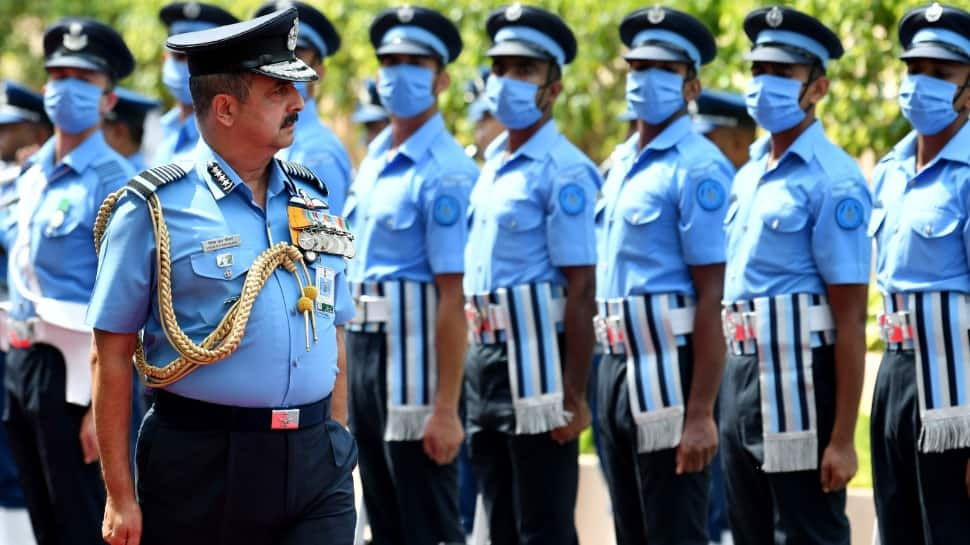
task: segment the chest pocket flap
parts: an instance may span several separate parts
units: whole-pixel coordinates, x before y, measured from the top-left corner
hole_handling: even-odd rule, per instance
[[[632,225],[643,225],[657,220],[662,215],[662,208],[655,203],[648,201],[649,202],[638,203],[622,210],[623,219],[628,223]]]
[[[782,208],[765,212],[762,217],[765,227],[770,231],[786,233],[792,233],[802,230],[808,222],[809,216],[808,212],[796,206],[786,206]]]
[[[193,272],[197,275],[206,278],[222,280],[233,280],[242,276],[249,270],[257,254],[254,249],[237,247],[218,251],[202,252],[191,255],[191,264]]]
[[[514,231],[518,232],[531,230],[539,227],[543,220],[543,212],[533,202],[526,200],[515,200],[507,203],[500,209],[496,212],[496,220],[501,227],[510,231]]]
[[[378,214],[377,220],[380,226],[392,230],[403,230],[408,229],[413,226],[417,219],[418,213],[417,209],[412,204],[404,204],[392,211],[382,212]]]
[[[941,238],[949,235],[953,233],[961,223],[961,219],[957,214],[938,208],[934,208],[930,210],[925,210],[912,221],[911,227],[916,234],[924,238],[930,239]]]

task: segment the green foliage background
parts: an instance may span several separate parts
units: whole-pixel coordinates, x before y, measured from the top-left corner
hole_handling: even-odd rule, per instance
[[[787,4],[814,15],[837,30],[847,49],[846,57],[829,65],[833,84],[830,97],[821,104],[820,113],[830,136],[857,157],[868,151],[882,156],[908,129],[895,104],[897,82],[904,66],[897,58],[896,23],[901,15],[918,3],[880,0],[795,0]],[[625,14],[650,4],[628,0],[543,0],[536,3],[559,14],[572,26],[580,44],[579,57],[565,72],[566,93],[558,105],[557,118],[563,131],[596,161],[606,158],[625,130],[614,118],[624,109],[625,64],[617,27]],[[44,27],[63,15],[86,15],[105,21],[120,29],[138,61],[138,71],[121,84],[169,100],[160,81],[161,53],[166,31],[157,18],[158,9],[169,0],[0,0],[0,76],[39,86],[44,82],[41,39]],[[346,118],[354,107],[361,80],[374,74],[378,66],[366,33],[375,14],[389,6],[401,4],[398,0],[360,0],[337,2],[310,1],[334,21],[343,38],[343,48],[327,60],[328,73],[320,94],[324,118],[333,124],[355,154],[361,151]],[[744,89],[748,67],[742,58],[750,45],[741,27],[745,14],[762,3],[746,0],[684,0],[662,2],[701,17],[718,37],[719,57],[700,72],[705,87],[736,90]],[[449,69],[453,84],[441,100],[445,116],[461,141],[470,143],[472,131],[464,115],[464,82],[473,77],[477,66],[488,63],[483,54],[489,42],[483,26],[488,13],[503,3],[468,0],[426,0],[421,4],[440,10],[459,25],[466,46],[460,58]],[[210,0],[243,18],[249,17],[262,0]]]

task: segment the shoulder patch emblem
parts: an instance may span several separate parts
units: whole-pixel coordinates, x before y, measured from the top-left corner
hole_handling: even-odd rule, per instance
[[[450,226],[456,223],[459,218],[461,206],[457,198],[450,195],[441,195],[435,199],[433,206],[433,218],[436,223],[443,226]]]
[[[711,211],[719,209],[725,202],[726,195],[723,185],[714,180],[706,180],[698,184],[696,191],[697,202],[704,210]]]
[[[151,168],[138,174],[128,182],[126,187],[144,200],[154,193],[161,187],[184,177],[187,175],[187,171],[176,163],[173,163],[165,165]]]
[[[582,187],[575,183],[570,183],[563,186],[560,190],[558,196],[559,205],[567,215],[577,215],[585,209],[586,205],[586,196]]]
[[[864,220],[864,208],[861,202],[857,199],[853,197],[849,197],[841,199],[835,209],[836,222],[842,228],[848,230],[853,230],[861,226]]]
[[[312,184],[318,188],[325,197],[329,195],[326,184],[321,180],[308,168],[300,164],[283,160],[278,160],[279,164],[282,170],[289,176],[299,178]]]

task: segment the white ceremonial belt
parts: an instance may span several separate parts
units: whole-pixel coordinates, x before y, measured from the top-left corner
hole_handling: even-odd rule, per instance
[[[632,304],[651,295],[637,295],[624,298],[604,300],[597,300],[598,313],[593,319],[594,330],[597,342],[601,345],[605,353],[619,355],[626,353],[626,339],[629,324],[635,329],[640,330],[646,329],[646,324],[636,323],[631,323],[622,311],[624,301],[629,300]],[[669,326],[671,335],[679,336],[693,333],[695,310],[695,306],[685,306],[677,308],[669,308],[660,319]],[[657,294],[652,297],[669,296],[669,294]],[[639,315],[634,320],[640,323]]]
[[[380,323],[386,323],[391,320],[392,306],[390,300],[385,296],[361,295],[355,299],[355,314],[350,323],[357,324]]]
[[[23,320],[15,319],[10,316],[11,302],[0,303],[0,349],[7,351],[12,347],[24,349],[36,344],[45,344],[53,346],[61,352],[65,361],[66,383],[66,399],[68,403],[84,406],[90,405],[91,395],[91,362],[90,357],[93,337],[91,329],[83,325],[87,306],[83,304],[59,301],[53,299],[43,298],[34,305],[37,316]]]
[[[722,311],[722,320],[725,338],[728,343],[739,342],[758,339],[756,326],[758,316],[756,311],[736,311],[725,307]],[[807,307],[806,316],[802,317],[807,319],[809,330],[813,332],[831,331],[835,328],[830,306],[826,303]]]

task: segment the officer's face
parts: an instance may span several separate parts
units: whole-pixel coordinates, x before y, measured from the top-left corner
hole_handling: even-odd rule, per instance
[[[446,89],[450,83],[450,79],[437,58],[429,56],[420,55],[398,54],[384,54],[378,58],[381,67],[387,67],[399,65],[406,65],[419,66],[425,68],[434,72],[433,88],[433,93],[437,95]]]
[[[797,64],[779,63],[755,61],[752,65],[751,70],[752,76],[771,75],[796,80],[806,84],[813,77],[813,66],[808,64]],[[800,106],[806,110],[821,100],[828,91],[829,81],[823,72],[813,80],[803,92]]]
[[[292,145],[294,137],[294,125],[304,105],[302,98],[291,82],[254,74],[250,85],[249,96],[245,102],[239,102],[233,122],[233,134],[256,147],[278,150]]]
[[[84,81],[95,85],[104,90],[99,108],[102,117],[112,110],[117,102],[117,98],[111,87],[111,81],[108,75],[99,71],[68,67],[52,67],[47,69],[49,81],[54,81],[71,78]]]
[[[491,73],[496,76],[514,79],[535,84],[539,86],[536,97],[536,101],[540,108],[545,111],[550,108],[562,90],[562,83],[558,77],[553,77],[558,72],[551,61],[529,57],[511,56],[497,56],[492,58]]]
[[[908,75],[924,75],[950,82],[962,87],[954,98],[954,110],[960,111],[966,108],[970,108],[970,74],[970,64],[941,60],[924,58],[906,59]]]
[[[644,71],[652,68],[662,70],[680,75],[684,80],[684,86],[683,90],[685,103],[688,103],[694,100],[699,96],[701,89],[699,82],[690,66],[686,63],[682,62],[676,62],[638,59],[632,59],[628,61],[628,66],[631,71]]]

